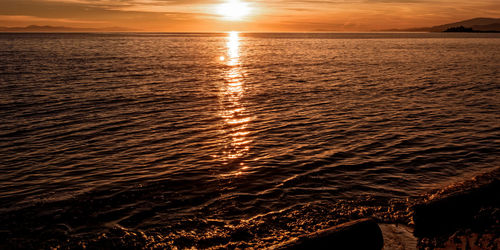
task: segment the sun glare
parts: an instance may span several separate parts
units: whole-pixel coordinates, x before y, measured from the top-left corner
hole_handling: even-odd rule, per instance
[[[227,2],[222,4],[218,6],[217,11],[217,13],[226,19],[231,20],[240,20],[242,19],[250,13],[251,9],[248,3],[237,0],[228,0]]]

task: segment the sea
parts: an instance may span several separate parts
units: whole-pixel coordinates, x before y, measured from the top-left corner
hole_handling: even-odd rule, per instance
[[[4,248],[58,248],[262,248],[271,247],[296,237],[358,218],[373,217],[383,222],[412,225],[410,206],[429,193],[499,168],[500,157],[500,34],[471,33],[228,33],[1,33],[0,39],[0,245]]]

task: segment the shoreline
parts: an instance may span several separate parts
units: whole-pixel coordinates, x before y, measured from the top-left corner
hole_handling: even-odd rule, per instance
[[[475,176],[471,179],[451,185],[427,194],[428,198],[421,202],[411,207],[413,215],[412,226],[394,223],[377,222],[371,218],[366,218],[345,223],[300,237],[270,249],[328,249],[333,246],[342,249],[352,248],[357,249],[481,249],[498,249],[500,245],[500,229],[499,225],[500,215],[498,211],[500,207],[500,198],[491,195],[500,192],[500,167],[492,171]]]
[[[355,238],[368,239],[372,242],[376,242],[379,236],[373,224],[380,228],[386,250],[398,246],[407,249],[422,249],[459,248],[467,246],[483,249],[496,249],[500,244],[500,238],[498,225],[500,201],[499,197],[491,197],[491,190],[498,190],[500,186],[500,168],[496,169],[427,193],[403,206],[397,213],[408,213],[400,216],[386,214],[390,217],[378,217],[377,212],[367,217],[350,216],[350,220],[340,220],[338,225],[334,223],[329,227],[322,227],[307,234],[296,234],[291,231],[287,241],[277,242],[264,248],[281,248],[285,245],[294,246],[296,239],[312,239],[308,242],[314,242],[320,235],[335,235],[339,228],[347,228],[348,233],[340,238],[353,242]],[[6,248],[20,248],[40,245],[49,248],[55,246],[66,248],[104,248],[110,247],[117,248],[133,246],[139,248],[165,246],[169,229],[161,229],[157,232],[136,230],[115,226],[100,234],[74,235],[73,229],[66,224],[57,224],[55,232],[41,232],[45,237],[38,238],[35,233],[24,236],[19,234],[5,235],[4,240],[0,245]],[[197,239],[198,243],[193,245],[188,241],[183,243],[175,241],[172,245],[180,247],[197,246],[197,248],[219,248],[230,247],[233,240],[243,240],[248,247],[253,246],[249,237],[256,237],[249,228],[237,226],[235,231],[230,233],[229,241],[216,237],[210,240]],[[363,230],[351,230],[352,226],[356,227],[360,223],[366,223]],[[340,244],[345,246],[347,242],[335,243],[336,236],[333,241],[323,241],[330,245]],[[282,219],[287,223],[293,223],[293,220]],[[258,230],[262,230],[261,226],[253,225]],[[262,222],[267,223],[268,218],[263,218]],[[286,214],[277,214],[272,216],[285,216]],[[442,230],[433,230],[438,227]]]

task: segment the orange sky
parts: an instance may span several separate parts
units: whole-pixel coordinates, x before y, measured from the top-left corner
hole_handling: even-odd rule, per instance
[[[447,0],[298,0],[276,0],[264,1],[238,0],[246,3],[249,9],[249,14],[240,20],[230,20],[217,11],[220,5],[232,0],[0,0],[0,26],[15,27],[13,26],[43,25],[98,28],[119,26],[139,31],[204,32],[231,31],[229,30],[262,32],[275,31],[365,31],[398,28],[423,27],[437,25],[477,17],[500,17],[500,0],[459,0],[455,1]]]

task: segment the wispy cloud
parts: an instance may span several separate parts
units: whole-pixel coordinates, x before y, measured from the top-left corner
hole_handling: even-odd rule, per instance
[[[30,22],[34,23],[41,22],[54,22],[72,24],[104,24],[105,22],[98,21],[80,20],[76,19],[56,18],[45,18],[33,16],[19,15],[0,15],[0,22]]]
[[[97,26],[102,25],[125,26],[142,30],[175,31],[217,31],[235,28],[249,30],[265,31],[280,30],[360,30],[428,26],[480,16],[491,17],[500,17],[500,0],[455,0],[301,0],[242,0],[250,3],[255,10],[244,22],[234,23],[221,20],[216,14],[215,6],[227,0],[0,0],[0,25],[8,25],[23,24],[31,22],[38,24],[73,23],[82,26]]]

